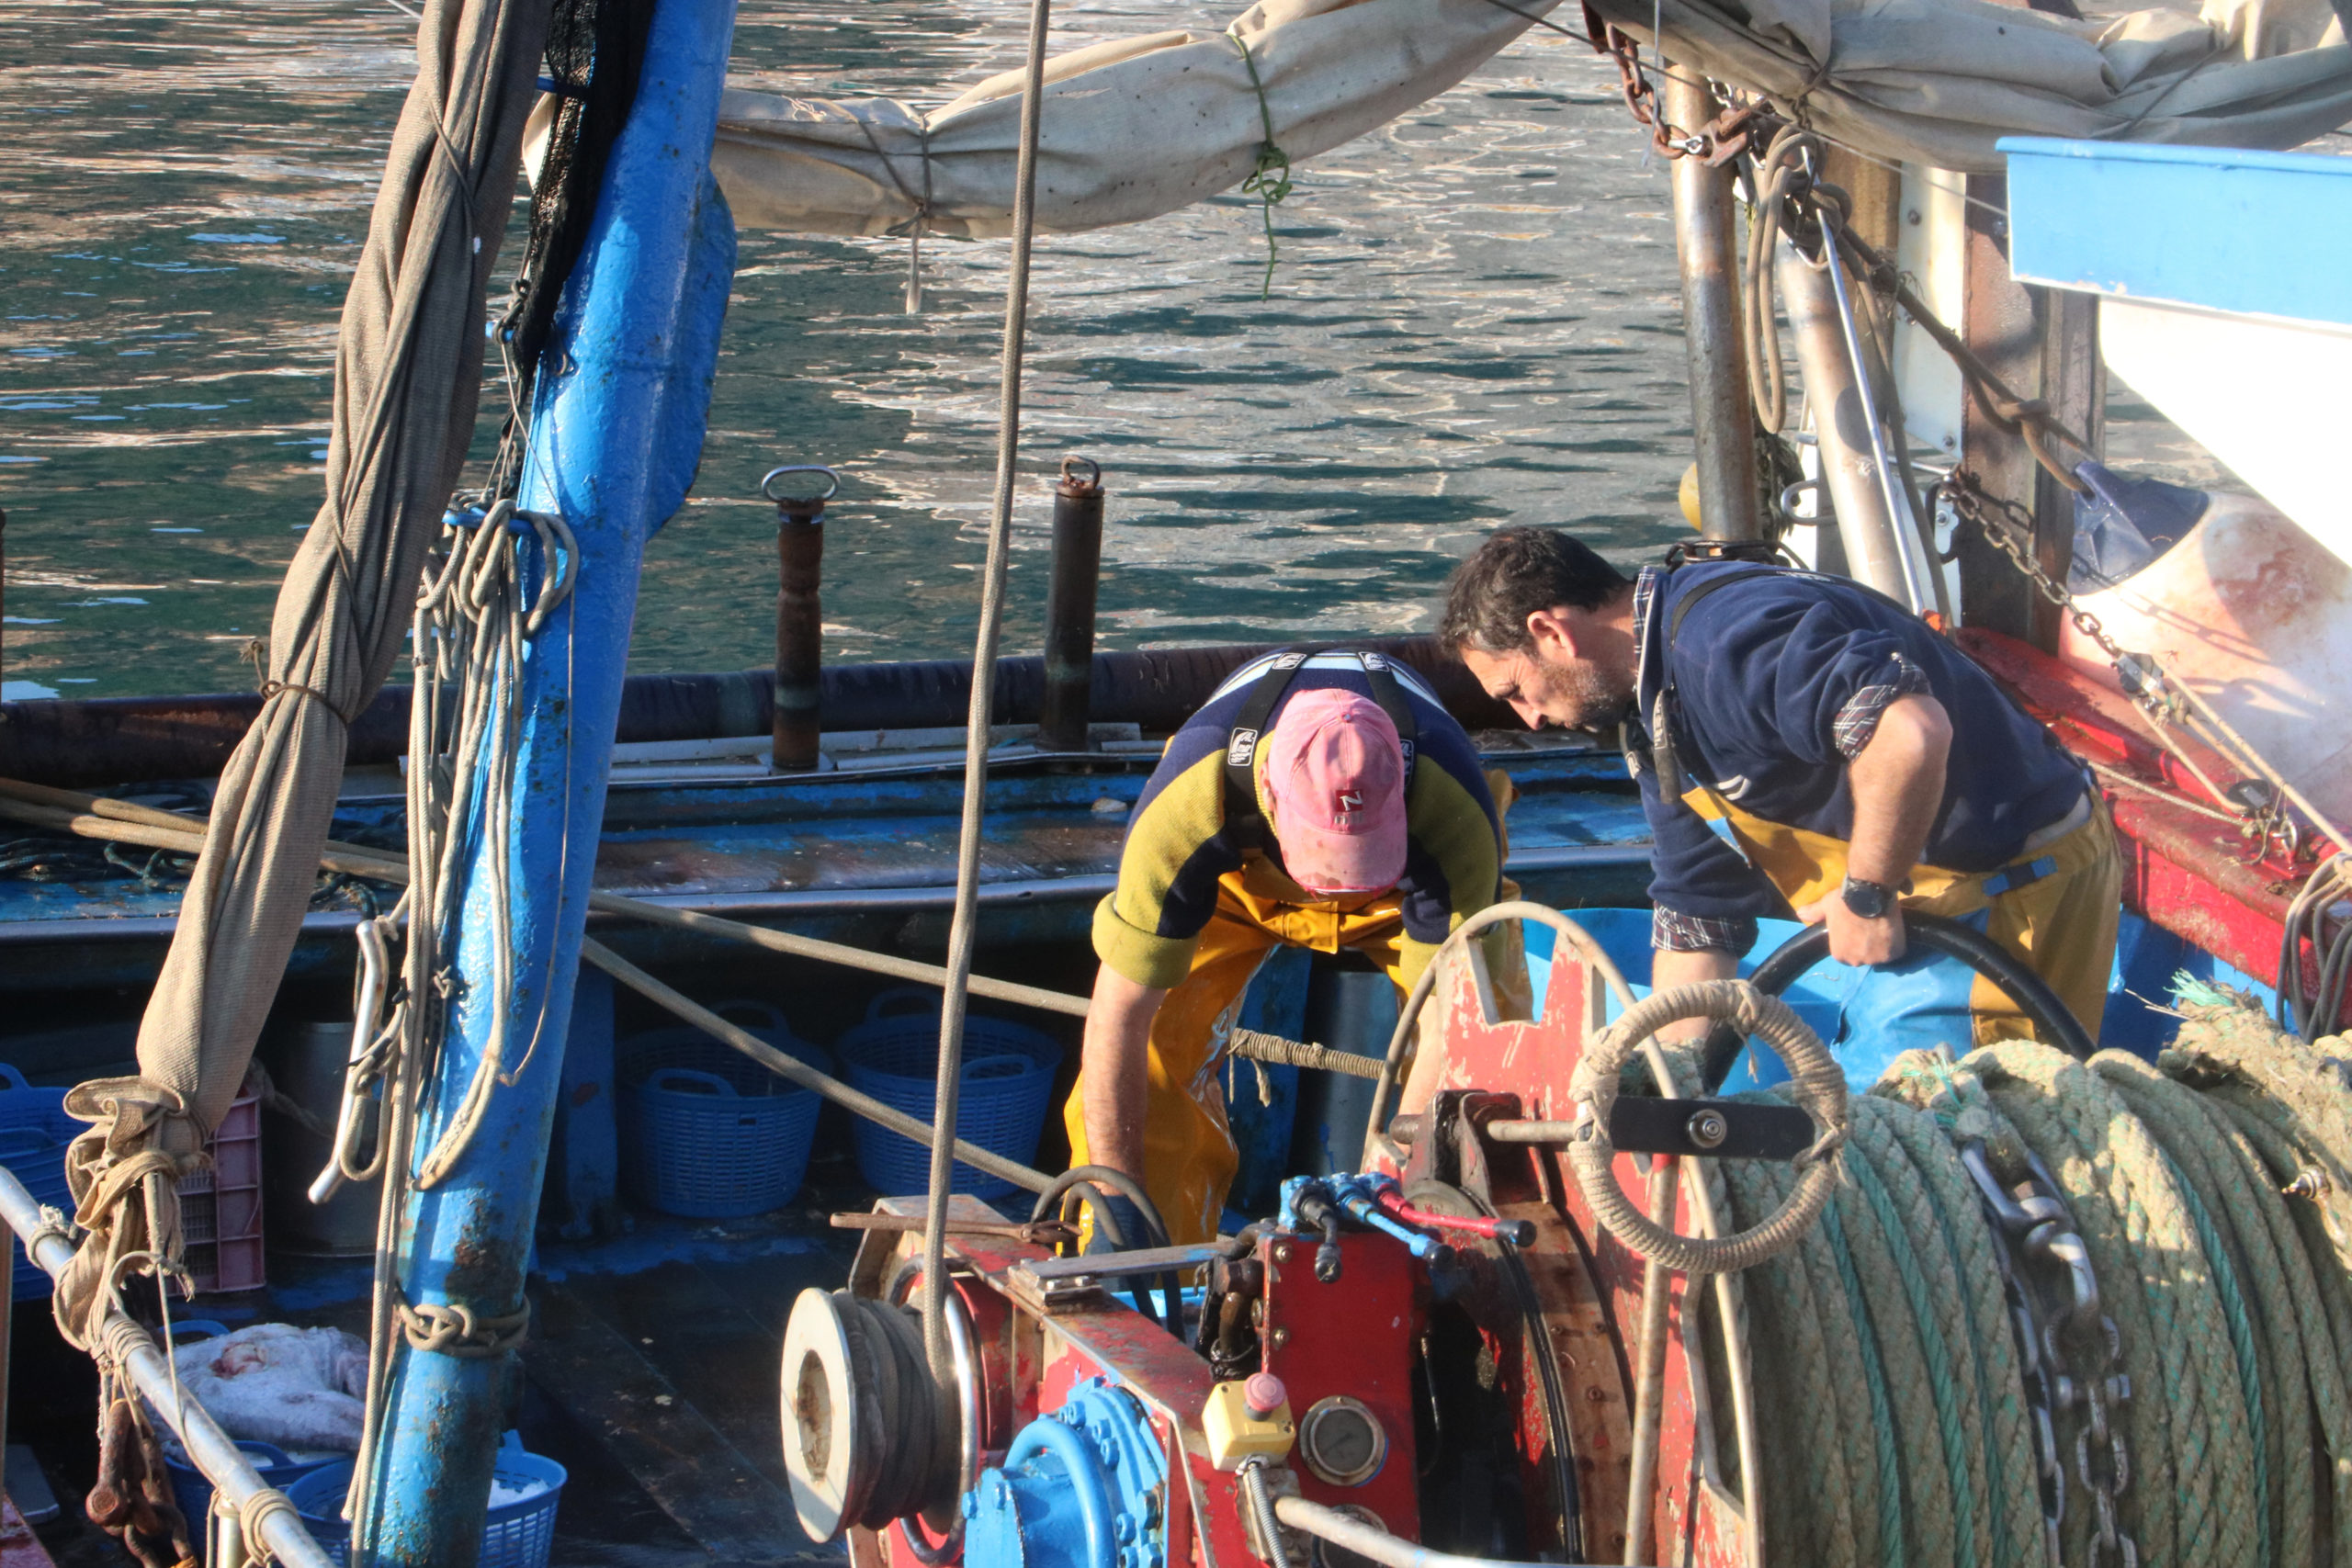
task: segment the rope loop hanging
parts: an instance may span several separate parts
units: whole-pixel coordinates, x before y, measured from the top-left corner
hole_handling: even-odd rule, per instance
[[[1259,197],[1269,254],[1261,285],[1261,300],[1271,298],[1271,283],[1280,256],[1273,223],[1274,209],[1294,191],[1289,155],[1278,145],[1270,103],[1254,57],[1246,41],[1230,29],[1226,35],[1236,46],[1247,68],[1259,104],[1263,134],[1251,172],[1239,187],[1243,195]]]
[[[1819,1219],[1840,1180],[1839,1155],[1849,1131],[1845,1073],[1829,1051],[1785,1002],[1737,979],[1689,984],[1654,994],[1625,1012],[1580,1056],[1568,1090],[1577,1111],[1578,1135],[1566,1145],[1566,1157],[1600,1224],[1634,1252],[1671,1269],[1694,1274],[1733,1273],[1765,1261],[1798,1245]],[[1646,1041],[1668,1023],[1707,1017],[1731,1023],[1745,1035],[1761,1036],[1782,1058],[1792,1073],[1792,1099],[1815,1123],[1816,1140],[1792,1165],[1797,1173],[1794,1190],[1780,1209],[1735,1235],[1696,1238],[1675,1233],[1646,1213],[1620,1189],[1613,1168],[1616,1151],[1606,1131],[1623,1070]]]

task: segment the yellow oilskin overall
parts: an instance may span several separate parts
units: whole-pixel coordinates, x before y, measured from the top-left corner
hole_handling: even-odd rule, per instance
[[[1985,935],[2026,963],[2066,1003],[2095,1043],[2099,1033],[2117,937],[2122,870],[2109,815],[2103,801],[2092,795],[2086,819],[2041,844],[2031,840],[2014,863],[1991,873],[1968,874],[1924,864],[1913,867],[1902,908],[1958,919],[1985,913]],[[1826,835],[1765,821],[1701,784],[1688,790],[1682,798],[1731,840],[1795,908],[1838,891],[1846,879],[1849,844]],[[1980,975],[1969,993],[1975,1042],[2032,1038],[2032,1027],[2003,992]]]
[[[1374,962],[1403,993],[1418,980],[1435,950],[1405,936],[1399,897],[1394,892],[1318,900],[1261,858],[1220,877],[1216,908],[1201,933],[1187,976],[1168,993],[1150,1027],[1143,1137],[1144,1185],[1177,1245],[1214,1238],[1239,1160],[1227,1121],[1221,1070],[1247,987],[1269,952],[1287,944],[1329,954],[1351,949]],[[1482,937],[1498,1002],[1509,1016],[1526,1017],[1531,998],[1517,925],[1508,922]],[[1083,1072],[1064,1105],[1072,1167],[1088,1163]],[[1491,771],[1487,774],[1500,818],[1515,794],[1506,777]],[[1506,877],[1498,893],[1500,900],[1516,899],[1520,889]]]

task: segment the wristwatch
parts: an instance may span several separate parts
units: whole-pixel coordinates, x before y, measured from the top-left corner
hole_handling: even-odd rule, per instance
[[[1885,917],[1895,902],[1895,890],[1886,886],[1849,876],[1845,879],[1841,890],[1842,900],[1850,912],[1864,919],[1878,919]]]

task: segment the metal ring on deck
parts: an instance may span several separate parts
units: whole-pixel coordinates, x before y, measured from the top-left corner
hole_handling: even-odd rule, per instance
[[[1091,458],[1071,455],[1062,460],[1060,470],[1063,484],[1076,488],[1099,489],[1102,481],[1102,470],[1099,463]],[[1082,465],[1089,472],[1089,477],[1081,481],[1073,478],[1073,468]]]
[[[838,493],[841,482],[839,474],[831,468],[820,465],[786,465],[771,469],[762,479],[760,489],[765,498],[779,504],[813,502],[820,503],[831,500]],[[827,488],[820,494],[809,496],[798,496],[776,493],[772,485],[781,477],[797,474],[822,474],[828,480]]]

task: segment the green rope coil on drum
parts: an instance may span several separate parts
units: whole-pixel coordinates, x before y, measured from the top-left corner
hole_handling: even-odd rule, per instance
[[[2116,1562],[2121,1541],[2144,1563],[2352,1564],[2352,1103],[2338,1062],[2271,1025],[2251,1006],[2193,1001],[2179,1043],[2155,1065],[2109,1050],[2083,1062],[2027,1042],[1900,1059],[1870,1095],[1847,1100],[1814,1072],[1821,1064],[1748,987],[1724,981],[1652,997],[1591,1043],[1571,1086],[1581,1125],[1566,1161],[1604,1226],[1639,1254],[1697,1274],[1752,1268],[1749,1348],[1759,1409],[1779,1463],[1762,1477],[1770,1561],[1809,1568],[2022,1568]],[[1668,1021],[1718,1016],[1782,1049],[1795,1081],[1751,1098],[1805,1104],[1822,1134],[1808,1161],[1705,1161],[1739,1233],[1712,1245],[1656,1228],[1617,1187],[1604,1130],[1622,1069],[1643,1040]],[[1673,1092],[1690,1093],[1682,1052],[1671,1052]],[[2091,1439],[2103,1428],[2116,1434],[2102,1461]]]

